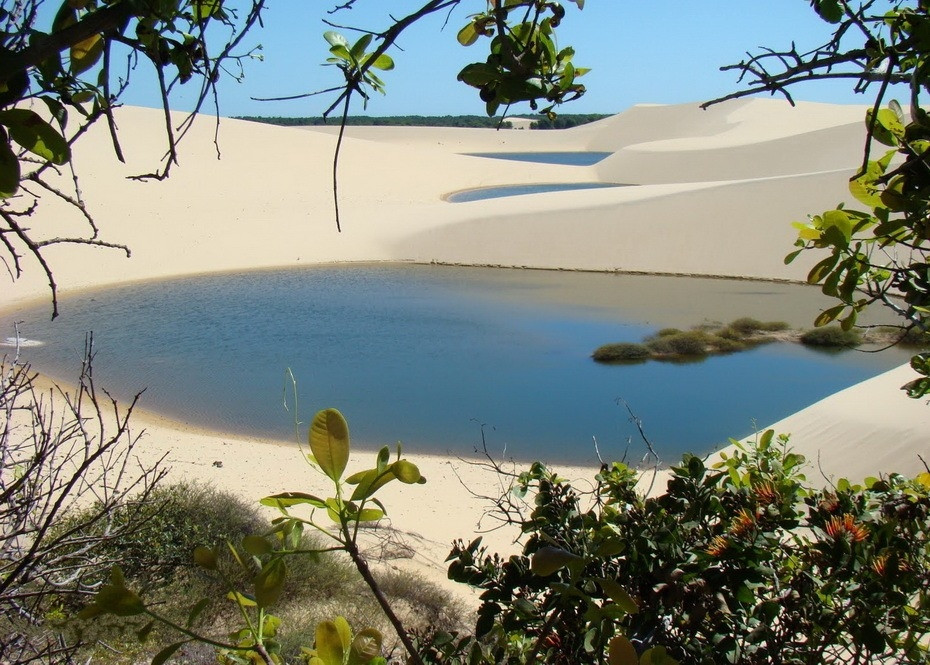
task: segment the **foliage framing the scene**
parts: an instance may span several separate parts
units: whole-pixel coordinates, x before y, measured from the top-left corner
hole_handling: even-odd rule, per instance
[[[811,80],[851,79],[857,92],[870,92],[871,109],[866,113],[864,154],[860,168],[850,182],[850,193],[865,210],[848,209],[841,205],[798,224],[797,250],[787,256],[787,263],[806,250],[822,250],[828,254],[809,271],[808,282],[821,285],[824,293],[838,300],[838,304],[823,311],[815,322],[819,327],[838,319],[846,330],[855,325],[859,312],[876,302],[895,311],[903,320],[902,337],[909,329],[930,330],[930,136],[930,118],[922,98],[930,89],[930,3],[870,0],[859,4],[842,0],[810,0],[815,12],[834,29],[829,42],[808,52],[770,50],[723,69],[734,69],[750,82],[747,89],[715,101],[763,91],[783,94],[791,101],[789,87]],[[930,354],[922,353],[913,357],[911,366],[922,376],[903,387],[912,398],[930,394]]]

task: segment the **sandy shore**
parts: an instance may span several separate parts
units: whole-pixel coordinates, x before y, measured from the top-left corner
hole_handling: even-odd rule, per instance
[[[63,293],[107,284],[218,271],[350,261],[404,261],[721,276],[800,281],[816,258],[807,256],[787,267],[782,260],[796,236],[789,223],[849,200],[845,182],[861,156],[864,108],[801,103],[795,110],[776,100],[748,100],[701,110],[695,106],[638,106],[607,120],[570,130],[551,132],[350,127],[341,160],[340,205],[343,233],[336,232],[331,185],[334,128],[282,128],[223,119],[218,134],[222,158],[217,161],[211,119],[201,118],[186,138],[175,174],[165,183],[139,182],[125,177],[154,169],[163,150],[158,112],[127,107],[117,115],[127,164],[116,162],[101,126],[79,142],[75,156],[84,195],[105,239],[132,247],[132,256],[85,246],[55,247],[46,253]],[[896,471],[912,475],[922,468],[918,455],[929,450],[930,409],[896,390],[914,374],[903,367],[834,395],[774,425],[778,431],[791,432],[794,446],[820,465],[808,475],[817,482]],[[151,460],[166,454],[174,474],[229,488],[250,499],[285,490],[324,492],[322,481],[301,463],[297,445],[237,438],[198,430],[141,412],[135,426],[145,429],[144,454]],[[449,543],[494,525],[482,516],[488,497],[500,493],[499,478],[467,462],[409,452],[430,480],[426,487],[391,487],[384,496],[394,525],[417,555],[412,562],[440,580]],[[460,203],[442,200],[450,192],[500,184],[599,182],[638,186],[552,193]],[[608,150],[612,155],[594,166],[564,166],[484,159],[461,152]],[[39,267],[26,260],[24,276],[0,293],[0,322],[11,328],[3,311],[49,295]],[[63,206],[49,201],[32,224],[45,238],[76,231],[82,222]],[[488,536],[493,547],[510,548],[514,533],[497,531]],[[591,479],[591,469],[564,469],[565,477]],[[355,458],[350,469],[371,462]]]

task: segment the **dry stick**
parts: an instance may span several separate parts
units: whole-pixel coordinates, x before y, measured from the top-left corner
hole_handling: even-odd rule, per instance
[[[343,523],[342,528],[344,539],[344,547],[359,572],[378,602],[410,656],[410,661],[417,665],[425,665],[401,622],[383,593],[364,559],[360,553],[355,542],[350,536],[347,523]]]
[[[351,90],[349,90],[345,96],[343,112],[333,158],[333,190],[335,217],[337,232],[341,233],[338,190],[338,164],[341,151],[341,147],[345,131],[349,109],[351,96]],[[349,81],[350,85],[354,85],[354,82]]]

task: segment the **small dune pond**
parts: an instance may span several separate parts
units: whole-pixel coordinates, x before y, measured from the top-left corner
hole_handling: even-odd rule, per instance
[[[66,381],[77,376],[86,332],[93,331],[96,349],[95,376],[99,384],[124,399],[145,388],[141,406],[178,421],[219,430],[286,440],[293,438],[293,414],[282,408],[286,369],[298,380],[299,418],[306,424],[318,408],[336,407],[346,414],[355,443],[370,447],[402,441],[408,451],[471,455],[484,433],[491,451],[516,458],[578,463],[595,463],[594,439],[605,458],[640,457],[645,449],[622,399],[636,415],[664,461],[673,463],[685,450],[703,453],[769,424],[828,395],[906,361],[909,351],[823,353],[791,343],[777,343],[689,364],[653,362],[625,367],[593,363],[591,351],[607,342],[637,341],[663,327],[728,321],[745,316],[809,327],[817,312],[829,304],[816,288],[778,283],[570,272],[384,264],[347,265],[213,275],[132,284],[63,297],[59,319],[51,323],[48,303],[4,315],[7,331],[18,320],[21,336],[40,344],[22,350],[36,368]]]

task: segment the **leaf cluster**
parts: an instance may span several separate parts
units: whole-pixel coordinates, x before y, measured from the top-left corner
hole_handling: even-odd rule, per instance
[[[459,80],[478,90],[489,116],[496,115],[500,107],[526,101],[534,111],[544,104],[540,112],[548,115],[556,105],[579,98],[586,92],[584,86],[575,80],[590,70],[573,65],[574,51],[572,47],[558,48],[554,31],[565,17],[565,8],[558,2],[540,2],[536,0],[505,0],[490,4],[487,11],[473,15],[470,21],[457,34],[458,41],[465,46],[473,45],[482,37],[491,38],[489,54],[485,62],[476,62],[465,66],[458,75]],[[569,0],[582,9],[585,0]]]

